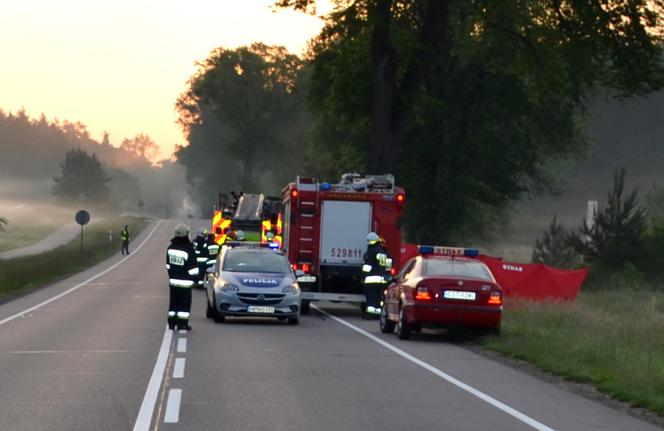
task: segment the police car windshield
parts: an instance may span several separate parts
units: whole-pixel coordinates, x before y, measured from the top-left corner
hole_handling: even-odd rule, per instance
[[[425,263],[424,274],[427,276],[446,276],[465,277],[491,281],[495,281],[492,275],[484,263],[451,259],[427,259]]]
[[[223,265],[222,270],[232,272],[247,272],[270,273],[285,273],[289,271],[288,264],[284,257],[273,252],[263,251],[230,250],[226,254]]]

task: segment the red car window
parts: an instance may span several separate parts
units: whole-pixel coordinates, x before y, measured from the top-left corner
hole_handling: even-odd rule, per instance
[[[484,263],[480,262],[460,260],[450,259],[427,259],[423,273],[427,276],[447,276],[471,278],[496,282],[491,273]]]

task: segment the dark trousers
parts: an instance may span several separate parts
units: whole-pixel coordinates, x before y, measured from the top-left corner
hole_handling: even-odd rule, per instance
[[[129,241],[127,240],[123,240],[122,243],[121,253],[124,255],[125,254],[129,255],[128,244],[129,246]]]
[[[192,299],[192,288],[169,286],[170,291],[170,295],[168,315],[168,326],[172,329],[176,326],[179,328],[186,328],[188,325]]]
[[[366,299],[366,306],[380,307],[380,302],[382,298],[384,289],[386,288],[386,284],[382,283],[369,283],[363,285],[363,289]]]

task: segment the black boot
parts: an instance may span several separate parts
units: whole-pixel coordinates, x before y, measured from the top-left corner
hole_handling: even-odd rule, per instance
[[[170,330],[174,330],[176,326],[176,321],[175,317],[168,317],[168,327]]]
[[[178,330],[184,330],[188,331],[192,330],[192,328],[188,323],[188,319],[179,319],[177,325]]]

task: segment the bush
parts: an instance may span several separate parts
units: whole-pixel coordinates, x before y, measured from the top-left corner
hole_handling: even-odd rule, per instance
[[[559,268],[570,268],[574,266],[578,256],[574,248],[569,245],[568,238],[568,234],[562,224],[558,222],[556,214],[554,215],[548,229],[541,238],[537,238],[533,249],[532,258],[532,263],[542,263]]]
[[[643,265],[646,257],[644,244],[647,222],[645,210],[639,206],[637,199],[639,190],[635,189],[627,196],[623,197],[625,176],[625,170],[621,168],[614,176],[612,189],[609,193],[607,206],[597,212],[594,225],[591,227],[584,221],[578,233],[572,233],[568,239],[569,244],[583,257],[584,262],[591,265],[594,271],[604,272],[609,276],[615,272],[621,271],[628,263],[637,267]]]

